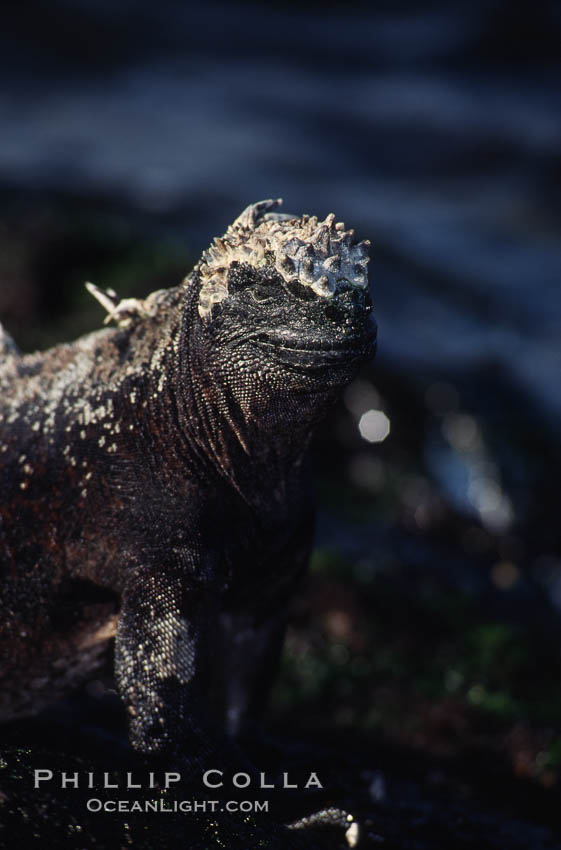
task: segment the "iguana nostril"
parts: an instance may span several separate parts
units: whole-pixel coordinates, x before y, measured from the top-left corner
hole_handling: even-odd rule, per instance
[[[347,290],[337,296],[324,308],[324,316],[331,322],[340,323],[354,313],[357,307],[362,306],[368,297],[365,293],[354,290]]]
[[[326,306],[324,312],[325,316],[329,321],[338,322],[341,318],[341,314],[339,309],[332,304]]]

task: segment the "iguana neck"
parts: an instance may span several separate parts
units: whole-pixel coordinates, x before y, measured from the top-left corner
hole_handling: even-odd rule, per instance
[[[313,396],[307,392],[300,395],[276,389],[256,380],[243,406],[236,398],[224,378],[208,372],[208,366],[195,351],[191,351],[183,380],[181,399],[178,403],[183,431],[190,444],[238,493],[251,507],[262,502],[264,492],[268,493],[271,501],[282,501],[300,475],[304,458],[316,424],[322,418],[331,401],[327,394]]]

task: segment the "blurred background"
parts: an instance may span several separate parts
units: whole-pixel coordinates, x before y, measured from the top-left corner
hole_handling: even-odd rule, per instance
[[[560,538],[561,368],[561,172],[560,7],[542,0],[525,7],[497,0],[359,3],[201,3],[87,0],[5,5],[0,48],[0,319],[25,351],[70,339],[101,324],[103,313],[83,289],[85,279],[137,296],[179,282],[207,245],[249,202],[282,195],[286,211],[336,215],[372,243],[371,279],[379,337],[377,361],[362,372],[320,433],[315,450],[319,504],[317,546],[306,591],[297,602],[273,707],[277,725],[301,730],[336,729],[335,741],[365,735],[386,777],[398,762],[431,787],[450,785],[462,796],[487,794],[539,821],[558,805],[561,762],[561,542]],[[373,779],[374,798],[384,796],[381,775]]]

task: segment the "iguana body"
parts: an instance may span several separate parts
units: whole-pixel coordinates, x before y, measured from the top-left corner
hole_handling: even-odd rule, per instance
[[[140,752],[204,762],[218,745],[220,728],[237,735],[253,721],[265,696],[281,644],[286,605],[307,563],[313,510],[306,450],[314,427],[363,362],[373,354],[375,334],[366,277],[367,244],[353,245],[352,235],[330,217],[325,221],[274,214],[278,202],[264,202],[249,207],[206,253],[182,286],[153,294],[145,302],[121,302],[110,314],[120,324],[42,353],[20,356],[5,336],[0,378],[0,559],[2,598],[0,714],[6,718],[34,712],[98,669],[115,632],[116,678],[130,717],[131,742]]]

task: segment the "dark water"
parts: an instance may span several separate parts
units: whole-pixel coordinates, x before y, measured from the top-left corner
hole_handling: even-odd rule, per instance
[[[554,47],[561,28],[558,9],[545,3],[533,5],[530,18],[513,4],[483,3],[382,5],[284,6],[159,3],[84,2],[11,7],[2,36],[4,72],[0,82],[0,181],[14,185],[118,196],[156,213],[186,204],[184,223],[186,237],[198,248],[251,200],[281,195],[288,210],[335,213],[374,240],[373,282],[380,328],[380,358],[409,371],[440,375],[486,363],[499,364],[520,391],[521,404],[535,406],[558,426],[561,418],[561,215],[555,188],[561,174],[561,77]]]

